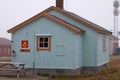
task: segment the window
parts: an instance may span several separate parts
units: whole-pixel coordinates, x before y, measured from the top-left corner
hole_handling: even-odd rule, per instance
[[[51,37],[49,36],[37,36],[37,51],[41,50],[45,50],[50,51],[51,49]]]
[[[102,36],[103,42],[102,40],[103,44],[103,52],[107,51],[106,50],[106,35],[104,35]]]

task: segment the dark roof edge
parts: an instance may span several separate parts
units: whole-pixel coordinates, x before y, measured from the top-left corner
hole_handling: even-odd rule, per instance
[[[50,7],[45,10],[41,12],[29,19],[16,26],[12,28],[7,31],[9,33],[11,33],[20,28],[34,21],[35,20],[37,20],[40,16],[41,18],[41,14],[42,16],[44,12],[45,13],[53,9],[54,10],[58,11],[66,16],[67,16],[85,25],[99,33],[106,34],[112,34],[112,32],[108,31],[104,31],[98,28],[97,28],[94,26],[85,22],[85,21],[79,19],[69,14],[65,11],[62,9],[57,8],[57,7],[52,6]]]
[[[36,20],[41,17],[43,16],[49,19],[50,19],[55,22],[65,27],[73,32],[73,33],[78,34],[83,34],[85,31],[82,29],[78,29],[78,28],[71,25],[67,24],[64,22],[46,13],[42,12],[43,13],[38,14],[31,18],[16,26],[12,28],[7,31],[8,33],[12,33],[17,30],[32,22],[35,20]]]
[[[80,20],[79,18],[75,18],[77,17],[70,15],[72,14],[67,13],[67,11],[65,11],[62,9],[52,6],[51,7],[45,10],[44,11],[44,12],[48,12],[52,9],[53,9],[65,15],[66,16],[67,16],[85,25],[99,33],[106,34],[110,34],[111,36],[112,32],[107,30],[107,31],[102,30],[90,24],[85,22],[84,20]],[[90,22],[90,21],[89,20],[89,22]],[[96,24],[95,23],[95,25],[96,25]],[[99,27],[100,27],[100,26],[99,25]],[[102,28],[103,28],[103,27],[102,26]]]

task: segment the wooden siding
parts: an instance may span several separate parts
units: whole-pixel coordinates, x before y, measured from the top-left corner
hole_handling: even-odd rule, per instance
[[[0,48],[0,57],[7,57],[11,56],[11,46],[1,45]]]

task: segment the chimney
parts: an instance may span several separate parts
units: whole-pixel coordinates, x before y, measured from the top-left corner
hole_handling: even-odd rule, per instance
[[[63,9],[64,1],[65,0],[56,0],[56,7]]]

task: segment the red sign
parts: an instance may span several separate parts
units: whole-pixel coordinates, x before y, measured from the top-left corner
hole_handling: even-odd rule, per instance
[[[28,48],[29,42],[28,44],[28,40],[22,40],[21,43],[21,47],[24,48]]]
[[[20,52],[30,52],[30,49],[20,49]]]

